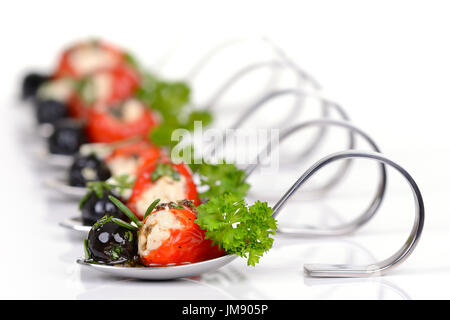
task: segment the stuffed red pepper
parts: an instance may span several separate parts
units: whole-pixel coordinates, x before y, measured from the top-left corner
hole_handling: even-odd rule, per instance
[[[116,102],[132,97],[139,85],[139,76],[136,70],[125,65],[119,65],[119,66],[107,69],[102,69],[85,76],[78,81],[78,89],[74,91],[68,102],[69,112],[72,117],[79,118],[86,118],[91,108],[97,104],[112,105]]]
[[[198,197],[197,190],[193,180],[192,175],[189,169],[184,163],[176,164],[171,163],[168,159],[161,159],[155,162],[149,162],[143,165],[135,182],[128,205],[138,218],[142,219],[148,207],[154,200],[158,199],[162,202],[174,202],[186,199],[192,201],[196,206],[200,204]]]
[[[123,51],[110,44],[100,41],[94,40],[75,44],[63,52],[54,74],[54,78],[64,77],[79,78],[96,71],[100,69],[104,69],[113,68],[119,65],[126,63],[126,56]]]
[[[221,250],[209,240],[205,239],[205,234],[195,222],[196,216],[195,208],[192,202],[187,200],[158,205],[153,211],[144,221],[138,232],[138,252],[141,263],[146,266],[160,266],[175,265],[198,262],[216,258],[223,255],[223,251]]]
[[[132,176],[136,176],[141,166],[142,166],[146,163],[150,163],[156,160],[163,156],[163,151],[145,140],[141,140],[117,148],[105,159],[106,163],[110,170],[113,176],[119,176],[125,174]]]
[[[102,142],[106,143],[118,141],[137,136],[146,136],[151,128],[157,125],[157,119],[156,114],[140,101],[136,99],[132,98],[120,102],[110,106],[102,104],[94,106],[89,110],[86,127],[86,132],[88,137],[91,142]]]

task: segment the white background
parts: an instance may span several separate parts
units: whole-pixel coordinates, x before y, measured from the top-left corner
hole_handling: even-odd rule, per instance
[[[450,81],[449,4],[444,1],[210,1],[13,1],[0,3],[0,105],[1,173],[0,196],[2,203],[2,256],[0,298],[304,298],[450,298],[448,291],[450,276],[448,187],[450,158],[448,121],[450,102],[449,85]],[[170,70],[169,56],[183,56],[186,64],[192,64],[205,50],[229,38],[266,36],[283,48],[291,58],[320,82],[327,96],[343,105],[356,124],[371,134],[386,154],[406,168],[414,176],[424,195],[427,219],[423,239],[410,259],[391,274],[380,279],[311,282],[301,273],[301,264],[314,260],[328,262],[360,254],[359,243],[380,260],[394,251],[406,237],[412,212],[408,190],[402,188],[401,180],[393,179],[390,198],[378,219],[353,237],[317,242],[277,238],[277,248],[255,269],[246,268],[243,263],[237,262],[218,273],[209,274],[197,279],[152,283],[119,280],[81,269],[73,262],[81,253],[81,241],[57,226],[57,222],[77,211],[74,204],[70,206],[42,186],[43,179],[51,172],[37,165],[23,143],[22,110],[17,110],[16,96],[20,78],[27,69],[49,70],[64,44],[91,36],[99,36],[129,49],[154,70]],[[361,189],[374,183],[356,172],[360,186],[349,187],[341,200],[342,208],[351,208]],[[348,247],[341,258],[337,252]]]

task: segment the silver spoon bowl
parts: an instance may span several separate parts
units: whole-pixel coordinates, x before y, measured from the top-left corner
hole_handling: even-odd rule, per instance
[[[96,264],[87,262],[83,259],[78,259],[76,263],[91,268],[98,271],[110,274],[114,276],[129,278],[148,280],[167,280],[194,276],[219,269],[238,257],[235,255],[226,255],[221,257],[201,262],[174,266],[154,267],[129,267],[115,266],[100,264]]]
[[[81,217],[73,217],[68,219],[67,219],[59,223],[60,226],[87,236],[91,228],[91,226],[83,224]]]
[[[68,184],[67,179],[61,176],[62,177],[57,177],[48,179],[45,181],[45,185],[50,188],[69,198],[76,199],[74,200],[79,200],[86,194],[87,190],[87,188],[83,187],[72,186]]]

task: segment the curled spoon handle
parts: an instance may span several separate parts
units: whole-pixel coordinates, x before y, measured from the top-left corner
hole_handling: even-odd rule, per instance
[[[346,159],[368,159],[373,160],[391,167],[397,170],[407,182],[411,189],[415,205],[415,218],[413,227],[406,241],[399,250],[390,257],[374,264],[357,266],[358,265],[340,265],[304,264],[304,270],[306,275],[312,277],[368,277],[378,275],[382,275],[405,261],[411,254],[417,245],[423,230],[425,215],[424,202],[420,191],[415,181],[409,173],[402,167],[390,159],[379,153],[355,150],[350,150],[332,154],[320,160],[316,163],[303,174],[285,194],[274,207],[274,211],[273,216],[276,217],[292,195],[311,177],[318,171],[325,166],[335,161]]]
[[[380,163],[379,168],[379,180],[377,189],[374,196],[369,205],[357,218],[347,223],[339,225],[334,227],[323,229],[312,227],[305,228],[297,227],[279,227],[277,232],[302,237],[309,237],[340,236],[352,233],[365,224],[375,215],[381,204],[386,190],[387,178],[386,167],[384,163]],[[354,134],[364,139],[371,148],[376,152],[381,153],[380,149],[371,137],[366,133],[357,127],[348,122],[326,119],[317,119],[303,122],[297,125],[287,129],[280,135],[280,143],[292,134],[313,126],[318,126],[337,127],[348,131],[353,135]],[[330,188],[338,183],[345,175],[349,167],[348,159],[340,169],[325,186],[316,191],[322,193],[327,192]],[[246,172],[247,176],[253,172],[259,164],[263,156],[258,156],[257,161],[253,164],[247,167]],[[271,143],[259,154],[265,156],[272,151]],[[293,195],[298,188],[290,191],[293,191],[287,195],[286,201]],[[284,204],[279,202],[276,215]],[[352,139],[348,150],[353,149],[354,144]]]

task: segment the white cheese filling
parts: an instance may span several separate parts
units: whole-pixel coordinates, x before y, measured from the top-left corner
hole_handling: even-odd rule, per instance
[[[105,158],[113,152],[114,147],[113,145],[109,145],[105,143],[92,143],[88,144],[83,144],[80,148],[80,154],[84,156],[88,156],[90,154],[95,154],[98,158],[103,159]]]
[[[159,211],[149,216],[139,232],[138,237],[138,252],[140,256],[146,256],[152,250],[154,250],[160,247],[162,243],[170,237],[170,229],[182,229],[182,224],[178,221],[173,213],[169,211]]]
[[[145,191],[143,193],[140,198],[136,203],[136,208],[137,212],[140,216],[144,215],[147,209],[152,202],[157,199],[160,199],[160,203],[174,202],[186,199],[186,188],[185,184],[186,182],[184,177],[180,175],[180,180],[177,181],[167,176],[163,176],[156,181],[152,187]]]
[[[111,94],[112,90],[112,86],[113,80],[111,75],[107,73],[99,73],[92,77],[93,93],[94,96],[96,101],[102,101],[108,99]]]
[[[61,78],[63,79],[54,80],[47,82],[39,88],[37,94],[40,99],[47,100],[54,100],[62,102],[66,102],[69,98],[73,91],[73,81],[67,78]]]
[[[125,123],[133,122],[141,118],[144,112],[144,108],[145,108],[141,102],[135,99],[131,99],[127,101],[126,101],[122,107],[122,121],[127,122]]]
[[[118,176],[126,174],[131,176],[135,176],[137,173],[137,169],[141,163],[141,159],[139,158],[132,157],[118,156],[108,161],[107,164],[112,174],[112,176]]]
[[[115,54],[95,45],[86,45],[76,49],[70,53],[69,58],[69,62],[79,74],[83,75],[88,74],[100,69],[113,67],[118,63],[117,58]]]

